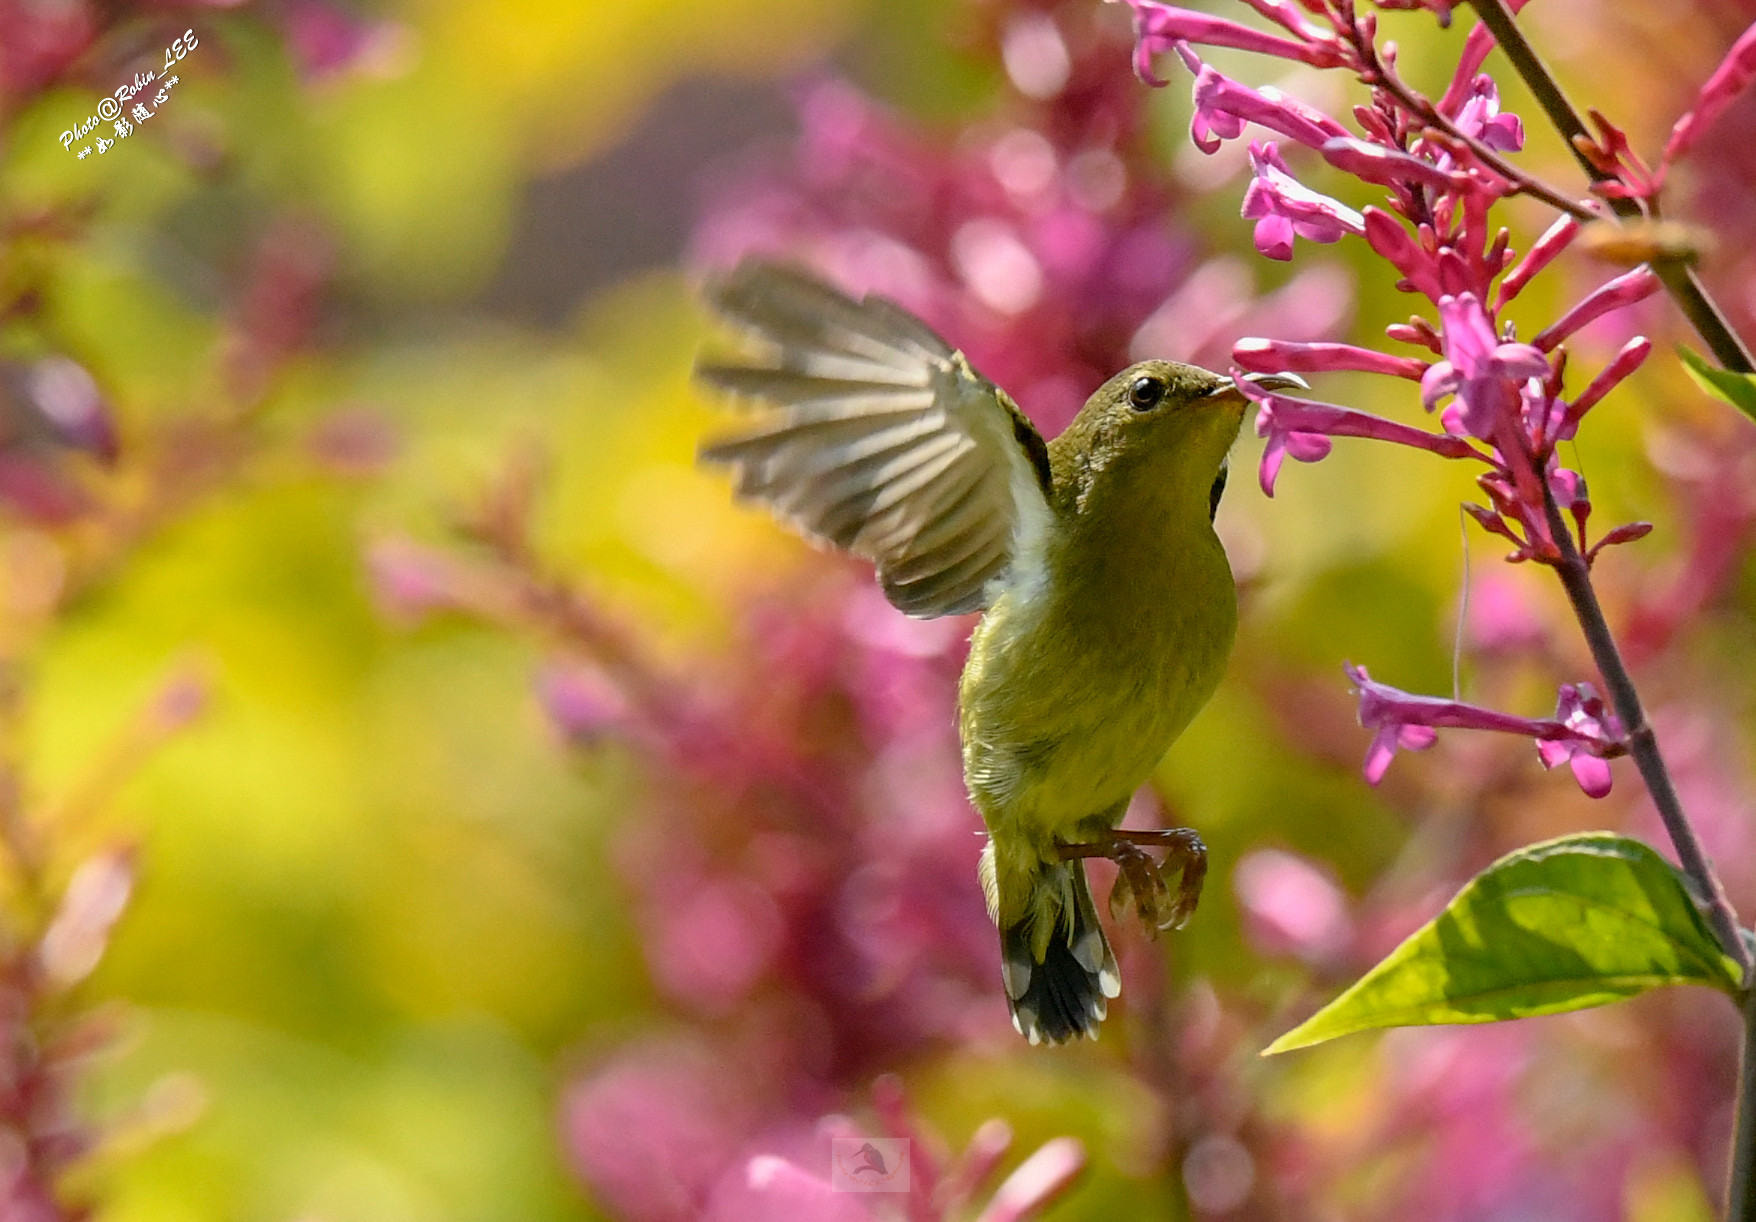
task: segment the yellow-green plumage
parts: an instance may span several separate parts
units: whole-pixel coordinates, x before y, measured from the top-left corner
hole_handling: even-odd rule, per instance
[[[781,412],[754,430],[705,448],[703,458],[733,467],[739,495],[764,502],[799,531],[873,560],[888,598],[908,614],[928,616],[982,610],[960,685],[959,720],[966,784],[990,832],[979,873],[1001,936],[1003,980],[1016,1026],[1035,1043],[1093,1033],[1120,981],[1086,884],[1083,863],[1061,853],[1103,846],[1131,797],[1218,684],[1236,627],[1235,591],[1227,560],[1209,522],[1225,458],[1240,425],[1246,400],[1230,379],[1173,361],[1142,361],[1099,387],[1068,429],[1047,446],[1015,405],[921,322],[880,298],[855,301],[795,270],[750,261],[709,290],[715,308],[770,347],[760,359],[698,367],[703,381],[780,406]]]
[[[990,832],[990,860],[983,862],[990,908],[1001,930],[1019,928],[1034,965],[1043,963],[1052,938],[1090,936],[1096,975],[1115,969],[1099,927],[1076,928],[1079,905],[1088,906],[1082,863],[1060,861],[1057,844],[1090,842],[1120,821],[1130,799],[1219,683],[1237,626],[1235,589],[1227,558],[1210,524],[1210,492],[1241,421],[1242,403],[1202,401],[1223,380],[1191,367],[1153,361],[1126,371],[1094,394],[1075,422],[1049,445],[1055,520],[1043,560],[1049,581],[1021,581],[1000,594],[977,626],[960,685],[959,725],[967,787]],[[1144,371],[1162,373],[1175,386],[1195,391],[1191,407],[1150,417],[1127,406],[1125,390]],[[1098,996],[1085,999],[1102,1016],[1101,996],[1115,984],[1100,980]],[[1007,983],[1015,1006],[1028,985]]]
[[[1057,522],[1042,562],[1053,581],[1019,581],[1000,594],[976,628],[960,686],[960,723],[968,782],[991,828],[1072,839],[1080,822],[1128,800],[1217,685],[1236,628],[1236,605],[1231,570],[1209,520],[1209,493],[1241,416],[1241,406],[1203,405],[1211,420],[1123,422],[1167,434],[1144,437],[1091,496],[1078,496],[1077,423],[1049,446],[1056,491],[1051,503]],[[1087,412],[1106,409],[1097,398]]]

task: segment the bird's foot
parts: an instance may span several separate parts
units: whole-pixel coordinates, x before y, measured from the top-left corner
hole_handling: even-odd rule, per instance
[[[1122,921],[1134,910],[1151,937],[1160,930],[1184,927],[1197,907],[1207,870],[1207,846],[1192,828],[1158,830],[1112,829],[1097,843],[1061,844],[1058,849],[1063,860],[1101,856],[1115,861],[1120,871],[1110,894],[1109,906],[1112,919]],[[1163,861],[1154,859],[1146,850],[1150,848],[1164,850]]]

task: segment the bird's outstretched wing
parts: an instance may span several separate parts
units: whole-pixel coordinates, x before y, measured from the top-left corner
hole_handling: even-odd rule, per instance
[[[916,317],[881,297],[854,300],[799,270],[748,260],[706,290],[709,304],[729,322],[764,342],[766,352],[738,363],[702,363],[696,376],[711,386],[779,408],[760,427],[704,446],[701,459],[733,468],[737,495],[764,503],[800,532],[874,561],[887,599],[910,616],[930,617],[981,610],[990,602],[995,582],[1017,565],[1035,563],[1050,517],[1050,471],[1044,439],[1006,394],[975,372],[963,357]]]

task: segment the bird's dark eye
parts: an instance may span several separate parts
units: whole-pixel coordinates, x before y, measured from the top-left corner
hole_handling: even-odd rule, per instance
[[[1151,376],[1143,376],[1134,380],[1129,387],[1129,402],[1136,411],[1149,411],[1161,403],[1167,391],[1166,383],[1159,378]]]

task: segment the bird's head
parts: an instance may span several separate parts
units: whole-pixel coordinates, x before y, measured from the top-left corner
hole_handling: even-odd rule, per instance
[[[1107,490],[1127,486],[1133,491],[1207,498],[1238,433],[1248,401],[1231,377],[1179,362],[1153,359],[1136,363],[1109,379],[1090,398],[1051,449],[1083,493],[1081,501],[1103,501]],[[1289,374],[1249,374],[1245,378],[1263,389],[1305,388],[1303,380]]]

